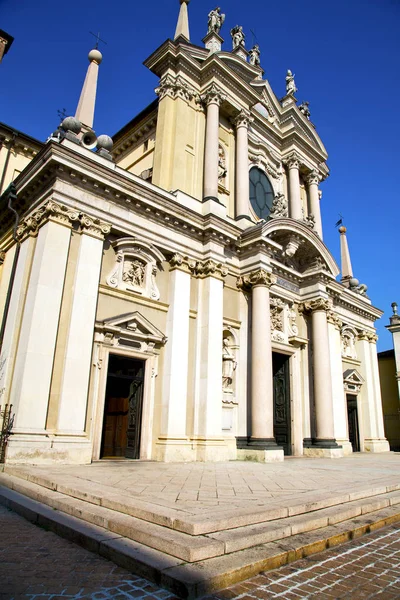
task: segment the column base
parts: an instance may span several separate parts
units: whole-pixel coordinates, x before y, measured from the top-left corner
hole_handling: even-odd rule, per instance
[[[284,453],[283,448],[276,445],[267,449],[259,449],[255,447],[248,446],[245,448],[237,448],[237,460],[246,461],[252,461],[265,463],[274,462],[282,462],[284,459]]]
[[[155,453],[154,460],[162,462],[188,462],[196,460],[194,454],[192,446],[188,438],[186,437],[178,438],[180,437],[168,437],[160,436],[157,441],[155,449]]]
[[[364,451],[372,453],[389,452],[390,450],[389,442],[385,439],[364,439]]]
[[[207,196],[202,198],[202,203],[204,203],[211,200],[221,205],[222,206],[226,206],[219,201],[218,197],[214,196]]]
[[[337,439],[338,444],[343,447],[343,454],[344,456],[348,456],[352,454],[353,452],[353,450],[351,442],[348,440]]]
[[[15,433],[10,438],[6,450],[5,462],[8,464],[30,464],[41,465],[64,464],[90,464],[92,460],[92,442],[88,439],[86,435],[79,436],[67,435],[50,435],[45,432],[42,434],[37,434],[33,435],[20,433]]]
[[[304,440],[303,445],[304,448],[311,447],[313,448],[332,449],[342,448],[337,442],[335,438],[327,439],[321,439],[315,438],[311,440],[311,442]]]

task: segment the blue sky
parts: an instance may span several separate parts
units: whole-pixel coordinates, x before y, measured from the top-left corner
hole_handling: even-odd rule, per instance
[[[235,24],[242,24],[247,37],[247,47],[251,46],[254,31],[261,49],[261,59],[265,74],[278,97],[283,96],[286,70],[290,67],[295,74],[299,101],[309,100],[312,120],[328,151],[331,175],[323,185],[322,213],[325,243],[339,262],[339,235],[334,226],[341,212],[347,228],[354,275],[367,286],[373,304],[386,312],[377,325],[379,336],[378,349],[385,350],[392,346],[391,336],[384,327],[391,313],[390,302],[400,302],[398,244],[399,236],[400,120],[398,114],[400,91],[399,63],[400,55],[400,0],[338,0],[331,2],[316,0],[287,0],[283,2],[221,0],[221,7],[227,18],[220,35],[226,39],[224,49],[231,49],[230,30]],[[174,34],[179,8],[179,0],[155,0],[148,2],[125,0],[86,2],[75,0],[56,2],[48,0],[0,0],[1,28],[15,37],[14,44],[0,66],[0,120],[42,140],[58,125],[57,109],[66,108],[68,114],[74,114],[88,63],[87,54],[95,41],[88,31],[99,32],[108,45],[99,45],[104,57],[100,70],[95,122],[96,132],[112,135],[153,99],[158,80],[141,64],[164,40]],[[206,32],[208,12],[216,6],[214,0],[191,0],[189,7],[191,41],[199,46]]]

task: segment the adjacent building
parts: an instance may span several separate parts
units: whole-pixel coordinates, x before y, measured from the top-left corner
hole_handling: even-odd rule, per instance
[[[390,449],[394,451],[400,451],[400,317],[398,314],[398,304],[393,301],[392,306],[393,313],[390,318],[390,324],[386,326],[393,336],[393,349],[378,353],[378,359],[380,379],[385,430],[385,434],[390,445]]]
[[[319,185],[328,175],[327,152],[312,122],[308,103],[297,105],[295,78],[289,69],[286,75],[286,95],[279,100],[264,77],[258,44],[247,50],[242,27],[232,29],[229,44],[220,36],[225,16],[217,9],[210,12],[203,46],[190,42],[187,0],[181,0],[176,35],[157,48],[144,63],[158,78],[155,100],[112,138],[94,133],[93,126],[97,79],[102,56],[96,48],[89,53],[89,68],[75,117],[67,117],[15,180],[14,207],[18,207],[18,224],[12,211],[4,210],[0,222],[1,273],[0,304],[3,314],[0,384],[3,403],[12,403],[15,414],[14,433],[8,446],[7,461],[29,463],[64,462],[87,463],[107,456],[166,461],[283,460],[284,455],[341,457],[354,451],[382,452],[389,449],[384,432],[374,323],[382,314],[366,295],[366,287],[353,277],[345,230],[341,227],[342,273],[323,241]]]

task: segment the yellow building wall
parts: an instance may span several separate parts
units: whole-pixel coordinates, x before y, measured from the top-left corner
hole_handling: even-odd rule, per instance
[[[2,193],[8,186],[21,172],[30,162],[33,158],[31,156],[21,153],[18,149],[19,148],[11,150],[3,184],[0,193]],[[0,173],[2,176],[5,166],[8,152],[9,151],[5,144],[0,150]]]
[[[380,358],[378,362],[381,387],[382,402],[384,418],[385,434],[389,442],[391,450],[395,450],[400,451],[400,403],[398,393],[398,387],[396,379],[396,369],[394,357]]]

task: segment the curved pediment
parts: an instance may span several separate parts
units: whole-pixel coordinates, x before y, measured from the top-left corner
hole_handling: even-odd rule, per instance
[[[335,278],[340,272],[339,267],[326,246],[315,232],[308,226],[298,221],[288,218],[276,218],[269,221],[263,225],[262,231],[262,235],[273,240],[282,246],[282,251],[280,259],[289,266],[302,273],[323,268]]]

